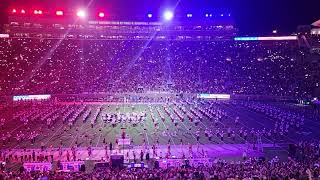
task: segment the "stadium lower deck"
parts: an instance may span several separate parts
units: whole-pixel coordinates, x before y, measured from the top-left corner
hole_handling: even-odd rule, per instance
[[[167,152],[168,145],[172,146],[172,152],[176,151],[176,155],[186,154],[191,146],[210,157],[219,156],[217,151],[226,152],[241,154],[245,151],[254,150],[265,147],[277,147],[282,148],[291,143],[296,143],[302,140],[312,140],[320,136],[318,129],[320,123],[315,121],[310,108],[288,103],[278,102],[230,101],[179,100],[174,102],[140,103],[97,103],[91,102],[81,103],[35,104],[26,103],[12,106],[3,107],[1,111],[7,119],[12,118],[13,120],[7,120],[1,130],[2,137],[1,144],[1,149],[36,149],[42,146],[53,148],[66,148],[77,147],[82,150],[90,147],[103,150],[111,141],[120,154],[122,149],[129,150],[136,149],[137,153],[146,148],[151,150],[154,145],[163,150],[163,154]],[[287,132],[282,133],[274,127],[280,127],[279,119],[275,118],[280,114],[287,119],[289,128]],[[130,145],[116,145],[116,139],[122,139],[123,131],[126,139],[130,139]],[[272,110],[271,115],[263,111],[257,110],[257,106]],[[108,114],[113,116],[122,114],[122,118],[107,118]],[[295,119],[290,125],[290,118]],[[290,115],[294,110],[295,116]],[[33,143],[32,136],[36,137]],[[51,122],[46,122],[49,117]]]

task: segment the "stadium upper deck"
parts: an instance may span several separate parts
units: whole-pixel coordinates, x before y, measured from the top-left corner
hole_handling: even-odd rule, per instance
[[[26,11],[24,13],[17,9],[13,9],[13,11],[9,17],[9,23],[5,25],[5,33],[9,34],[12,37],[28,37],[51,38],[68,38],[101,39],[118,39],[143,40],[147,39],[162,40],[231,40],[236,36],[237,30],[234,26],[233,19],[230,14],[220,14],[217,18],[212,14],[204,14],[202,18],[194,18],[192,14],[179,15],[170,17],[165,17],[155,18],[153,14],[147,14],[145,18],[139,18],[135,20],[124,20],[112,18],[105,18],[105,14],[102,12],[99,13],[99,18],[95,17],[87,17],[86,12],[82,11],[77,12],[76,17],[64,16],[64,11],[56,11],[54,15],[46,14],[40,10],[36,10],[32,13],[28,15]]]

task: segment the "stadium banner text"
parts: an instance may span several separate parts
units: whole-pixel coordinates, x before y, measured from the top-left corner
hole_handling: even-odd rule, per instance
[[[298,39],[297,36],[275,36],[273,37],[235,37],[234,40],[237,41],[276,41],[285,40],[283,41],[292,40],[296,40]]]
[[[231,96],[228,94],[197,94],[197,98],[202,99],[230,99]]]
[[[13,96],[13,101],[28,100],[46,100],[51,98],[51,95],[21,95],[19,96]]]

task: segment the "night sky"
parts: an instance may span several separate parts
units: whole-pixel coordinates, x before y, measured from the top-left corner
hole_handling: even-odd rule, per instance
[[[236,26],[239,30],[241,35],[269,35],[273,29],[277,29],[280,34],[288,34],[295,32],[297,25],[309,25],[320,18],[320,0],[180,0],[177,10],[182,12],[186,12],[190,11],[196,13],[201,13],[222,11],[226,13],[230,12],[235,19]],[[177,0],[92,0],[91,8],[106,8],[110,13],[117,14],[124,16],[140,15],[149,12],[159,13],[164,8],[174,6],[177,2]],[[1,0],[0,5],[0,9],[1,13],[0,22],[2,24],[6,22],[8,10],[14,6],[20,5],[26,7],[53,7],[80,7],[84,4],[87,4],[91,0]]]

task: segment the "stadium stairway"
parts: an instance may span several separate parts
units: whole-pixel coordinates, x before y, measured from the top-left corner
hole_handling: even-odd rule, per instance
[[[11,162],[7,163],[5,167],[6,169],[7,170],[13,172],[18,172],[19,171],[22,166],[23,168],[23,163],[17,162]]]

